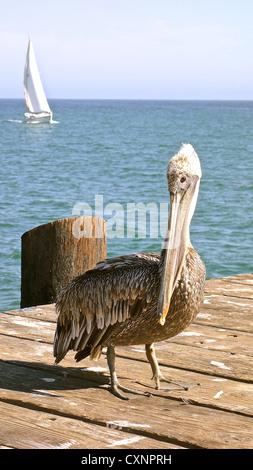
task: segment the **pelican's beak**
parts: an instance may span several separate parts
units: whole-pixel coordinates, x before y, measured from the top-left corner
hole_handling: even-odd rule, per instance
[[[189,177],[187,185],[183,188],[179,186],[179,190],[170,194],[171,201],[170,208],[170,214],[167,232],[163,247],[165,251],[164,265],[163,269],[162,280],[158,302],[158,317],[160,325],[164,325],[167,314],[169,310],[172,295],[176,284],[180,276],[182,267],[184,262],[189,242],[189,228],[190,222],[196,203],[199,178],[195,176]]]

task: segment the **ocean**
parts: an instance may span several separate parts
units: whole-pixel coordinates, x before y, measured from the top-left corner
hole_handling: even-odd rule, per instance
[[[53,113],[54,124],[28,124],[24,122],[24,100],[1,100],[0,102],[0,274],[0,311],[20,307],[21,259],[21,237],[23,233],[41,224],[62,218],[85,214],[85,208],[91,208],[93,215],[102,215],[107,220],[109,233],[107,244],[108,257],[139,251],[160,251],[169,198],[166,179],[166,170],[169,159],[178,151],[182,143],[191,143],[199,156],[203,172],[196,211],[191,224],[191,242],[206,264],[207,278],[219,277],[251,272],[253,267],[253,101],[193,101],[105,100],[48,100]],[[152,208],[146,212],[147,218],[131,214],[130,208],[134,209],[139,203],[143,209]]]

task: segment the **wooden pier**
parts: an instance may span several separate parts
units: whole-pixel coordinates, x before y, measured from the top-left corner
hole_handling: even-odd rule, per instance
[[[116,362],[118,377],[122,384],[151,392],[152,396],[148,397],[135,395],[129,401],[123,401],[112,395],[108,387],[109,379],[105,353],[96,363],[87,359],[77,365],[73,360],[74,355],[70,352],[59,366],[54,365],[52,349],[56,318],[53,304],[0,313],[0,448],[29,449],[233,449],[253,449],[253,275],[247,274],[207,281],[204,304],[194,323],[178,336],[156,345],[157,356],[164,375],[180,382],[193,384],[187,392],[167,383],[161,383],[162,390],[154,391],[150,367],[146,359],[144,346],[116,348],[117,357]]]

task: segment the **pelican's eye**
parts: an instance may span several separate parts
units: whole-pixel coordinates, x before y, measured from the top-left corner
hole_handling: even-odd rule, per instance
[[[186,181],[186,176],[185,175],[181,177],[180,182],[183,183]]]

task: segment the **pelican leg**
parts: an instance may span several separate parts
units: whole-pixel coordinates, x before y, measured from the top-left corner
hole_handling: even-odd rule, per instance
[[[128,400],[129,398],[119,391],[122,390],[126,392],[130,392],[139,395],[150,396],[150,393],[137,390],[126,387],[123,386],[119,384],[116,373],[115,366],[115,350],[114,346],[108,346],[107,351],[107,361],[110,373],[111,381],[111,386],[113,394],[118,397],[125,400]]]
[[[146,351],[146,355],[149,362],[150,363],[153,374],[152,380],[153,378],[155,382],[155,388],[157,391],[160,387],[160,381],[171,383],[178,386],[184,390],[188,390],[188,387],[181,384],[171,379],[168,379],[164,378],[160,370],[158,362],[156,357],[154,344],[146,344],[145,347]]]

